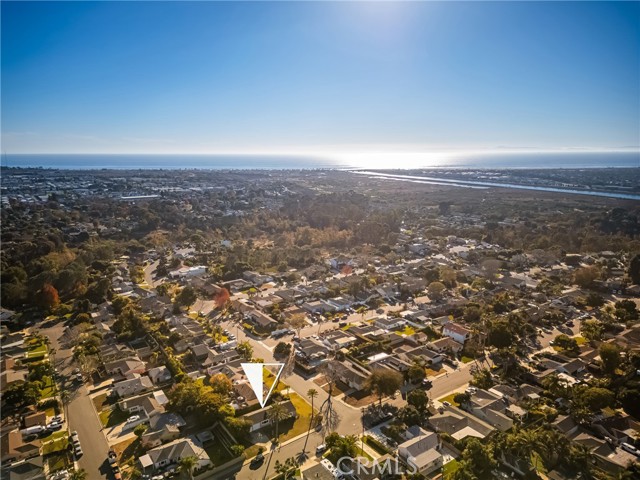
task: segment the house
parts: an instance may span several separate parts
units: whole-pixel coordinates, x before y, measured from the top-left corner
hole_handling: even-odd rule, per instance
[[[315,301],[303,303],[300,307],[311,314],[321,314],[327,311],[330,311],[332,307],[326,303],[319,300]]]
[[[450,322],[443,326],[442,334],[446,336],[451,338],[460,344],[464,344],[471,336],[471,331],[465,327],[455,322]]]
[[[27,415],[23,418],[25,429],[33,426],[42,425],[42,426],[46,425],[46,412],[39,412]]]
[[[249,421],[250,427],[250,431],[252,432],[271,425],[272,421],[269,415],[270,406],[269,406],[244,415],[241,417]],[[282,402],[281,405],[284,410],[284,418],[282,419],[297,418],[298,415],[294,405],[288,399],[286,402]]]
[[[460,440],[470,436],[482,439],[488,436],[495,431],[494,427],[473,415],[458,408],[451,406],[443,408],[442,412],[431,416],[428,420],[430,426],[437,432],[443,432],[448,434],[457,440]]]
[[[335,351],[339,350],[343,348],[347,348],[353,345],[357,342],[357,338],[344,331],[340,330],[334,330],[325,333],[322,337],[322,341],[326,346]]]
[[[28,442],[24,441],[22,433],[18,430],[14,430],[3,435],[0,442],[1,452],[0,461],[4,466],[8,463],[15,462],[38,456],[40,451],[41,444],[40,440],[36,440]]]
[[[373,322],[376,327],[387,330],[394,330],[398,329],[402,327],[406,324],[406,320],[400,317],[396,318],[392,317],[378,317]]]
[[[144,455],[138,458],[138,460],[144,472],[153,469],[159,469],[171,465],[176,464],[182,459],[188,457],[195,457],[197,460],[195,470],[199,470],[207,467],[212,464],[210,458],[202,447],[198,445],[190,438],[181,438],[161,446],[151,449]]]
[[[260,311],[254,309],[247,313],[247,319],[257,328],[261,330],[271,330],[275,329],[278,324],[276,320],[275,320],[268,315]]]
[[[151,380],[155,385],[161,384],[167,382],[171,380],[172,376],[170,372],[166,366],[158,366],[160,367],[155,367],[149,370],[147,374]]]
[[[442,447],[442,443],[437,433],[420,429],[420,433],[412,438],[398,445],[398,456],[404,463],[410,466],[414,466],[420,474],[426,475],[442,467],[443,463]]]
[[[43,461],[43,457],[34,457],[9,466],[9,471],[7,476],[7,480],[45,480],[45,477]],[[3,471],[3,478],[5,478]]]
[[[433,341],[428,343],[427,346],[433,350],[439,353],[451,353],[457,355],[464,347],[463,345],[452,338],[448,336]]]
[[[153,384],[150,378],[146,376],[139,376],[118,382],[113,384],[113,389],[120,398],[133,396],[152,389],[153,388]]]
[[[145,394],[121,400],[117,404],[119,409],[130,414],[143,414],[149,418],[164,413],[165,409],[163,405],[158,400],[154,394],[155,392]]]
[[[351,388],[358,390],[362,389],[370,373],[361,367],[356,367],[354,364],[345,362],[334,362],[328,365],[337,379]]]
[[[468,411],[477,417],[492,425],[499,430],[504,431],[509,430],[513,425],[513,420],[505,414],[507,405],[501,394],[482,389],[478,389],[476,393],[472,394],[468,403],[463,407]]]
[[[146,365],[138,356],[134,356],[106,363],[105,368],[108,375],[119,375],[123,377],[128,378],[135,374],[142,375],[146,370]]]
[[[149,418],[149,427],[141,437],[141,444],[147,449],[156,447],[160,445],[180,438],[181,434],[181,430],[186,424],[185,420],[178,414],[170,413],[163,413]]]
[[[264,283],[273,282],[273,277],[266,275],[261,274],[253,271],[244,271],[243,274],[243,278],[248,281],[258,286],[263,285]]]

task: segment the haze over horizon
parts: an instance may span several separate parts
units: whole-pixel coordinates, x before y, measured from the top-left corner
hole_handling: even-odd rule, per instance
[[[640,7],[638,3],[438,3],[376,3],[70,2],[2,2],[2,149],[9,153],[302,153],[363,155],[377,153],[423,154],[433,152],[486,151],[640,150]]]

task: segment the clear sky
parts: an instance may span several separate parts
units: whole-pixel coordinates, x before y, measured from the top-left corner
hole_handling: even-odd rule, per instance
[[[260,3],[182,2],[27,3],[2,1],[2,149],[8,153],[85,152],[213,152],[342,151],[523,148],[637,148],[640,143],[640,3],[578,3],[505,3],[314,3],[264,2]]]

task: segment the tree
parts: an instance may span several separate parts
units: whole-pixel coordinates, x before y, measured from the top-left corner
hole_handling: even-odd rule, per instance
[[[455,403],[460,404],[458,405],[463,405],[467,404],[470,400],[472,396],[468,393],[464,392],[459,392],[461,393],[456,393],[453,399]]]
[[[628,273],[632,280],[634,284],[640,284],[640,254],[636,254],[630,262]]]
[[[415,407],[411,405],[407,405],[399,410],[397,414],[397,418],[406,425],[409,426],[418,425],[422,423],[423,416]]]
[[[307,395],[311,402],[311,415],[307,435],[305,439],[305,443],[303,447],[303,455],[305,451],[306,453],[306,448],[307,444],[314,418],[314,401],[318,394],[316,389],[311,388],[307,391]]]
[[[407,371],[407,377],[410,381],[414,383],[419,382],[426,378],[426,373],[424,367],[417,363],[413,363]]]
[[[253,348],[251,344],[247,341],[243,341],[245,342],[241,342],[237,345],[236,350],[240,356],[246,360],[251,360],[253,353]]]
[[[570,337],[565,334],[560,334],[555,337],[554,341],[554,345],[564,350],[571,352],[578,352],[579,348],[578,344],[575,338]]]
[[[60,301],[57,289],[49,283],[45,283],[39,293],[38,298],[38,304],[43,308],[47,310],[51,310],[59,305]]]
[[[427,288],[427,293],[430,298],[437,301],[442,299],[444,292],[446,288],[444,284],[438,281],[434,281],[429,284]]]
[[[356,458],[358,451],[358,438],[354,435],[350,435],[342,436],[335,432],[334,432],[326,436],[325,443],[330,450],[330,458],[334,460],[344,457]]]
[[[579,407],[584,406],[591,412],[597,412],[602,409],[608,407],[613,407],[615,403],[615,398],[613,392],[605,388],[599,387],[588,387],[583,385],[579,385],[573,388],[573,402],[574,406]]]
[[[599,348],[599,353],[602,363],[602,367],[604,371],[608,374],[613,374],[620,364],[621,357],[620,354],[620,348],[614,343],[602,343]]]
[[[470,384],[478,388],[485,389],[491,388],[494,384],[491,373],[488,369],[484,368],[485,369],[477,369],[472,372],[472,379]]]
[[[424,413],[427,409],[429,405],[429,399],[427,395],[424,390],[419,389],[415,389],[410,392],[407,396],[407,403],[412,406],[416,408],[419,412]]]
[[[591,342],[601,341],[603,336],[604,330],[602,323],[598,320],[593,319],[582,322],[581,327],[581,333],[585,338]]]
[[[587,305],[595,308],[598,308],[604,305],[605,301],[603,297],[596,293],[592,292],[587,295],[587,296],[585,300]]]
[[[308,325],[306,319],[306,315],[303,313],[293,314],[287,321],[287,324],[296,331],[299,338],[301,329]]]
[[[287,480],[292,477],[298,465],[297,461],[293,458],[288,458],[282,463],[278,460],[275,461],[274,468],[275,472],[282,476],[282,480]]]
[[[574,282],[578,285],[583,288],[587,288],[592,286],[594,281],[600,276],[600,272],[597,267],[592,266],[588,266],[577,269],[574,274]]]
[[[233,385],[230,379],[226,375],[222,373],[218,373],[210,377],[209,384],[212,388],[213,392],[221,395],[226,396],[232,391]]]
[[[269,410],[267,414],[269,419],[275,424],[275,443],[279,443],[279,427],[280,421],[285,419],[287,416],[287,412],[285,408],[282,403],[278,402],[274,402]]]
[[[498,320],[495,320],[489,323],[488,342],[491,345],[497,348],[509,348],[513,343],[513,336],[510,329],[510,323],[505,319]]]
[[[401,386],[403,382],[403,376],[396,371],[378,368],[373,370],[365,382],[365,388],[377,395],[381,406],[383,397],[393,395]]]
[[[181,471],[185,471],[189,474],[189,478],[193,480],[193,473],[194,469],[198,464],[198,458],[192,455],[191,456],[187,456],[180,459],[178,463]]]
[[[193,304],[197,300],[197,296],[196,292],[194,288],[188,285],[183,288],[176,297],[175,302],[178,305],[188,307]]]
[[[214,301],[216,305],[216,307],[221,309],[225,307],[229,301],[230,297],[229,291],[225,288],[221,288],[215,295],[214,297]]]
[[[500,270],[501,264],[500,260],[496,259],[488,259],[483,261],[481,267],[486,279],[491,282],[495,281],[497,275]]]
[[[279,342],[274,349],[274,356],[280,356],[280,357],[289,355],[290,352],[292,347],[291,344],[283,342]]]
[[[147,430],[148,428],[147,424],[141,423],[134,428],[134,435],[135,433],[136,437],[141,438]]]
[[[467,461],[471,467],[471,471],[480,478],[487,478],[490,476],[490,472],[497,467],[497,462],[495,458],[493,450],[490,444],[486,445],[476,438],[472,437],[467,442],[462,456],[463,460]]]
[[[87,473],[84,469],[80,469],[72,472],[69,477],[69,480],[86,480],[87,478]]]

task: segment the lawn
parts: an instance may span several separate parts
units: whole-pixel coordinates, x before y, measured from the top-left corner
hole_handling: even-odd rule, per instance
[[[438,369],[440,370],[435,370],[430,368],[426,368],[425,370],[427,374],[427,376],[436,376],[444,372],[445,370],[444,368]]]
[[[59,453],[51,454],[46,460],[49,468],[49,472],[52,473],[60,470],[67,469],[71,465],[69,461],[68,454],[67,452],[61,452]]]
[[[268,370],[269,369],[264,368],[263,373],[263,380],[265,384],[270,390],[275,380],[275,375]],[[274,389],[274,392],[281,392],[289,387],[280,379],[277,385]]]
[[[214,441],[204,448],[214,466],[219,466],[233,459],[233,455],[229,453],[225,447]],[[255,453],[257,455],[257,449]]]
[[[105,393],[97,396],[92,399],[95,408],[97,412],[101,412],[104,408],[108,406],[107,398],[107,394]]]
[[[461,357],[461,361],[466,364],[466,363],[470,363],[470,362],[474,361],[474,358],[465,356],[464,355]]]
[[[46,381],[44,388],[40,391],[41,399],[45,399],[54,396],[55,390],[55,385],[53,379],[50,377],[43,377]]]
[[[135,437],[129,439],[119,443],[113,446],[113,449],[116,453],[121,464],[128,464],[133,462],[140,456],[144,455],[145,449],[143,448],[139,439]]]
[[[27,358],[31,359],[43,357],[46,355],[48,350],[46,345],[37,343],[35,344],[31,344],[28,346],[28,350],[26,354]]]
[[[587,343],[587,339],[581,336],[576,336],[574,338],[579,346],[583,345],[583,344]]]
[[[56,432],[49,436],[43,441],[42,446],[42,451],[43,455],[49,454],[66,450],[68,443],[67,431],[59,431],[61,432]]]
[[[289,399],[296,409],[298,416],[292,424],[291,420],[281,422],[280,429],[280,442],[284,442],[301,434],[307,432],[311,416],[311,405],[304,400],[301,396],[295,393],[289,393]],[[272,426],[274,434],[275,430]]]
[[[444,480],[447,480],[458,468],[459,464],[457,460],[453,460],[443,465],[443,472],[442,470]]]
[[[404,335],[409,336],[414,334],[415,333],[415,329],[412,327],[406,324],[403,330],[399,330],[395,332],[398,335]]]
[[[442,403],[445,401],[447,401],[453,405],[458,406],[460,405],[454,401],[454,397],[460,392],[455,392],[439,399],[437,400]]]
[[[117,408],[104,410],[100,412],[99,417],[101,422],[104,427],[112,427],[117,425],[126,421],[129,416],[128,413],[124,412],[116,407]]]

